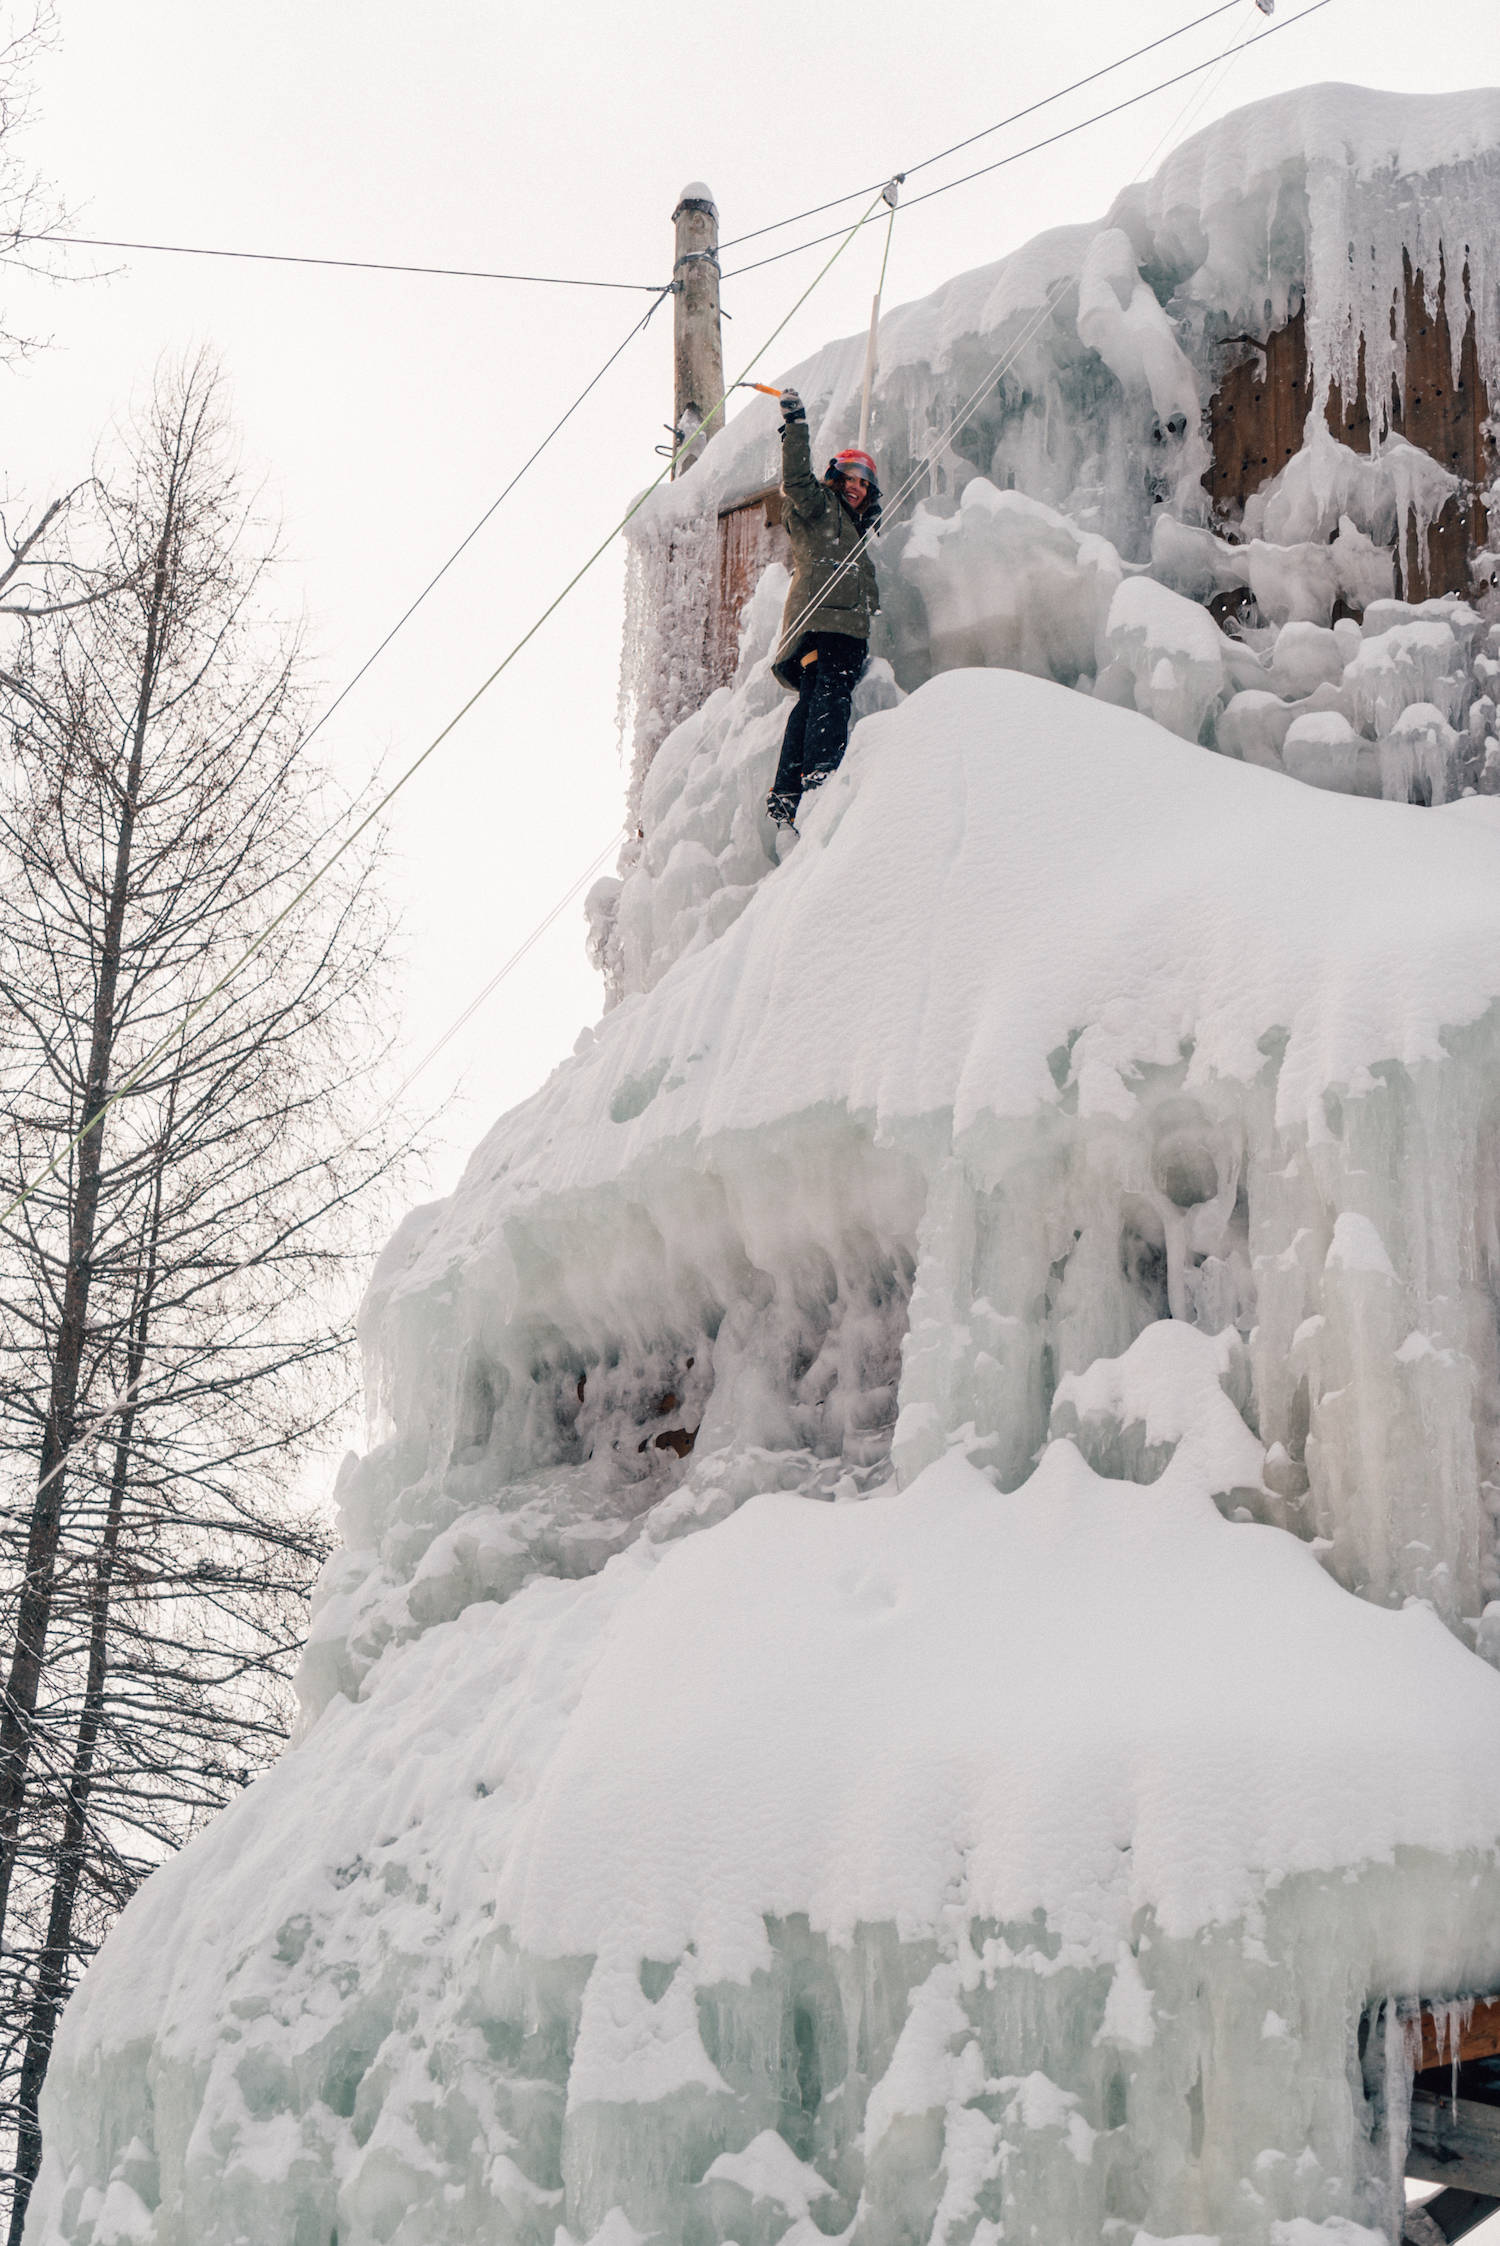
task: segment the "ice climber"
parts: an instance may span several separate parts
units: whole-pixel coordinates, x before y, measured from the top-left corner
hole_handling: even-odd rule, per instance
[[[820,785],[839,766],[847,741],[852,693],[865,664],[872,616],[879,605],[878,585],[868,542],[881,517],[875,463],[869,454],[851,447],[834,456],[822,481],[814,475],[805,409],[797,391],[781,392],[783,520],[792,548],[793,571],[774,671],[798,699],[789,717],[767,809],[777,825],[792,826],[801,796]]]

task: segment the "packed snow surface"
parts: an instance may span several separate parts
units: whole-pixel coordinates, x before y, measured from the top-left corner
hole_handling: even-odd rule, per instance
[[[617,1174],[665,1140],[760,1129],[826,1101],[869,1116],[879,1133],[942,1114],[960,1137],[983,1118],[1023,1117],[1059,1100],[1048,1056],[1068,1045],[1080,1113],[1131,1112],[1130,1071],[1191,1056],[1184,1086],[1258,1074],[1267,1032],[1285,1036],[1277,1109],[1284,1122],[1314,1120],[1323,1091],[1377,1061],[1440,1058],[1443,1030],[1474,1020],[1500,992],[1494,913],[1500,862],[1500,805],[1486,800],[1460,822],[1378,802],[1330,801],[1257,769],[1200,754],[1148,721],[1012,672],[946,672],[899,707],[866,719],[843,769],[807,808],[804,846],[716,945],[608,1019],[607,1030],[478,1150],[460,1192],[454,1225],[481,1219],[492,1186],[506,1197],[532,1179],[562,1191]]]
[[[344,2238],[547,2237],[565,2208],[593,2230],[596,2159],[643,2233],[653,2227],[649,2157],[631,2169],[629,2117],[676,2104],[702,2194],[729,2183],[794,2213],[827,2196],[848,2220],[849,2165],[811,2125],[792,2148],[722,2014],[775,1971],[784,1924],[849,1955],[881,1928],[912,1957],[909,2028],[849,2065],[845,2120],[871,2163],[901,2119],[942,2118],[962,2077],[985,2146],[970,2186],[1003,2175],[1014,2142],[1018,2206],[1081,2164],[1086,2205],[1104,2180],[1077,2088],[984,2054],[984,1989],[1056,1983],[1145,2105],[1156,2072],[1183,2064],[1172,1961],[1213,1920],[1240,1921],[1271,1871],[1293,1896],[1312,1874],[1424,1851],[1490,1851],[1500,1830],[1500,1683],[1420,1608],[1392,1614],[1347,1597],[1288,1536],[1224,1523],[1186,1475],[1149,1489],[1101,1480],[1062,1442],[1010,1497],[958,1459],[935,1465],[906,1492],[847,1506],[769,1495],[682,1544],[641,1544],[583,1583],[538,1582],[502,1608],[476,1607],[397,1654],[138,1899],[70,2015],[69,2046],[92,2053],[83,2111],[53,2103],[57,2135],[98,2134],[108,2114],[140,2172],[154,2131],[164,2165],[139,2236],[204,2242],[311,2232],[310,2209]],[[1424,1963],[1426,1889],[1364,1931],[1364,1971],[1396,1981]],[[1256,1942],[1255,2037],[1272,1994],[1304,2033],[1307,1991]],[[83,2236],[100,2211],[61,2191],[58,2162],[39,2236]],[[961,2132],[950,2126],[933,2166],[961,2175]],[[1157,2179],[1139,2205],[1170,2214],[1174,2190]],[[1044,1913],[1053,1948],[1018,1962]],[[565,2087],[545,2035],[568,2043]],[[549,1973],[564,2014],[544,2028]],[[536,2108],[554,2149],[538,2163]],[[1471,1954],[1500,1963],[1492,1930]]]
[[[1065,1942],[1108,1957],[1144,1909],[1173,1937],[1243,1914],[1264,1875],[1390,1859],[1396,1847],[1487,1848],[1500,1836],[1500,1679],[1463,1652],[1425,1607],[1390,1614],[1339,1592],[1306,1549],[1277,1531],[1226,1525],[1187,1474],[1143,1490],[1096,1479],[1070,1444],[1058,1442],[1023,1489],[1004,1496],[962,1461],[939,1462],[902,1495],[827,1507],[790,1494],[757,1498],[719,1528],[674,1547],[616,1616],[495,1890],[499,1914],[533,1953],[596,1954],[618,1965],[694,1952],[701,1978],[744,1980],[769,1962],[764,1919],[804,1911],[816,1930],[847,1944],[860,1923],[892,1922],[908,1939],[936,1932],[953,1906],[1004,1922],[1042,1910]]]

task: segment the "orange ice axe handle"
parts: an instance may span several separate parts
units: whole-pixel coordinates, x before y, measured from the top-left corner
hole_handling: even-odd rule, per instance
[[[748,388],[773,398],[780,399],[783,394],[781,389],[763,383],[747,381],[740,381],[734,386]]]

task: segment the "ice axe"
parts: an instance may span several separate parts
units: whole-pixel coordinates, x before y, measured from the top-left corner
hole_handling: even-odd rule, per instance
[[[731,384],[730,389],[744,388],[756,391],[779,400],[784,393],[779,389],[767,384],[741,379]],[[659,445],[655,447],[656,452],[665,457],[675,457],[675,451],[682,441],[682,432],[673,426],[665,425],[674,443],[665,446]]]

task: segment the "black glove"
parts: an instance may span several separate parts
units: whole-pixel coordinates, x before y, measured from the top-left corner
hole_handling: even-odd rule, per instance
[[[804,406],[799,394],[795,389],[787,388],[782,390],[780,400],[783,422],[787,424],[805,420],[806,416]]]

